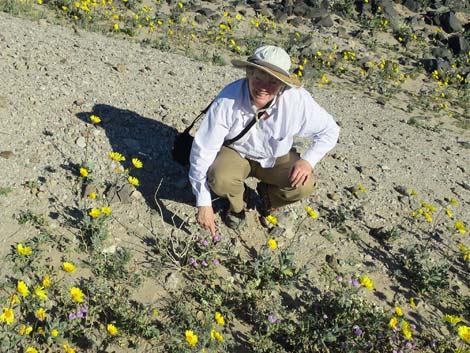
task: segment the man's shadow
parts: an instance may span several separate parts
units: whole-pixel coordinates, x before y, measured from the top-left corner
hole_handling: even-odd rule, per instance
[[[126,161],[121,162],[124,168],[130,167],[132,158],[139,158],[143,163],[143,169],[132,169],[132,175],[138,178],[139,184],[136,188],[141,193],[149,207],[160,213],[166,223],[179,228],[187,232],[185,220],[180,217],[165,206],[168,200],[189,205],[195,205],[188,178],[188,169],[173,161],[171,154],[172,145],[178,130],[159,121],[144,117],[132,111],[118,108],[104,104],[96,104],[90,112],[80,112],[75,115],[85,123],[90,124],[90,115],[97,115],[101,120],[98,126],[104,130],[114,152],[118,152],[126,157]]]

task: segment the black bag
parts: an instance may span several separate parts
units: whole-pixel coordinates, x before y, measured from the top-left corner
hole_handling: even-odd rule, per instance
[[[213,100],[194,120],[185,130],[177,135],[174,140],[171,153],[174,161],[185,167],[189,167],[189,159],[192,145],[194,138],[189,132],[193,127],[196,122],[207,112],[211,105]]]

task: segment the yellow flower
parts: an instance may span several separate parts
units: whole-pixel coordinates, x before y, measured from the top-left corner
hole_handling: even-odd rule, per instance
[[[238,12],[235,16],[236,19],[240,21],[242,19],[242,15],[239,13]]]
[[[18,331],[19,335],[23,336],[23,335],[31,333],[33,329],[31,326],[28,326],[22,325],[19,329]]]
[[[30,346],[26,348],[25,353],[38,353],[38,350],[35,348]]]
[[[452,197],[449,201],[450,204],[453,205],[457,205],[458,202],[457,199],[453,198]]]
[[[66,343],[63,346],[63,347],[66,353],[76,353],[75,349],[71,347]]]
[[[139,169],[143,167],[143,165],[142,161],[137,158],[132,158],[132,163],[135,168]]]
[[[392,317],[389,322],[389,326],[393,329],[397,326],[398,322],[398,319],[396,317]]]
[[[18,281],[17,284],[17,289],[18,293],[24,297],[27,297],[29,295],[29,291],[28,287],[24,281]]]
[[[276,217],[272,215],[268,215],[266,218],[266,222],[267,221],[272,224],[275,225],[277,225],[278,221]]]
[[[410,306],[412,307],[416,307],[416,305],[415,301],[413,297],[411,297],[410,300]]]
[[[92,123],[97,124],[101,122],[101,121],[100,117],[99,117],[95,115],[91,115],[90,117],[90,121],[91,119]]]
[[[46,318],[46,312],[44,308],[40,308],[36,310],[35,315],[40,321],[44,321]]]
[[[40,326],[40,327],[37,328],[36,332],[39,334],[44,336],[45,334],[45,332],[44,328]]]
[[[21,302],[19,298],[16,294],[12,294],[9,298],[11,306],[12,305],[13,305],[21,303]]]
[[[110,207],[103,207],[102,206],[101,211],[104,215],[108,215],[112,213],[110,212],[112,212]]]
[[[84,295],[80,288],[76,287],[71,287],[69,291],[73,301],[80,303],[84,301],[83,297]]]
[[[459,316],[453,315],[448,315],[448,314],[444,316],[444,320],[449,323],[453,325],[454,325],[464,320],[463,319],[463,318]]]
[[[318,217],[318,213],[315,212],[310,206],[306,206],[305,209],[308,214],[312,219],[316,220]]]
[[[197,344],[198,340],[198,336],[195,334],[194,334],[192,330],[186,330],[185,335],[187,343],[192,347],[193,347]]]
[[[224,342],[224,338],[223,337],[219,332],[214,329],[212,329],[210,333],[211,340],[216,340],[222,343]]]
[[[117,30],[115,31],[119,30],[119,24],[117,23],[116,22],[113,26],[114,30]]]
[[[45,289],[46,288],[50,287],[51,283],[50,276],[47,274],[46,273],[43,277],[42,281],[42,285]]]
[[[139,184],[139,180],[135,177],[131,176],[130,175],[127,179],[129,183],[133,185],[134,186],[138,186]]]
[[[408,340],[411,339],[412,335],[412,333],[410,325],[407,321],[404,320],[401,326],[402,332],[404,335]]]
[[[273,238],[269,239],[267,244],[270,249],[272,250],[276,250],[278,246],[277,243],[278,242],[274,239]]]
[[[35,286],[34,287],[34,296],[38,297],[41,300],[47,300],[48,298],[47,294],[47,290],[46,290],[41,286],[37,285]]]
[[[153,316],[158,316],[159,314],[159,313],[158,309],[153,309],[152,312]]]
[[[402,317],[400,316],[403,316],[403,312],[401,308],[398,306],[396,306],[395,308],[395,312],[398,316]]]
[[[215,312],[214,316],[215,320],[217,323],[218,324],[222,326],[225,325],[225,320],[223,316],[220,312]]]
[[[92,208],[89,213],[89,215],[93,218],[97,218],[99,217],[101,213],[99,209],[95,208]]]
[[[17,246],[17,250],[19,254],[26,256],[31,254],[32,253],[32,249],[31,247],[23,246],[23,244],[22,243],[18,243]]]
[[[96,199],[97,195],[95,192],[89,192],[91,193],[87,196],[92,199]]]
[[[460,338],[466,342],[468,344],[470,344],[470,327],[462,325],[463,326],[459,326],[458,330],[458,334]]]
[[[112,324],[108,324],[107,326],[107,330],[110,335],[112,336],[116,336],[118,334],[118,330],[116,326]]]
[[[449,218],[453,218],[453,214],[450,208],[448,206],[446,209],[446,214]]]
[[[59,331],[56,329],[52,329],[50,333],[51,336],[53,337],[57,337],[59,335]]]
[[[0,316],[0,323],[5,323],[8,325],[12,324],[14,321],[14,313],[12,309],[10,308],[3,308],[3,312]]]
[[[108,155],[109,158],[116,161],[125,161],[125,158],[121,153],[117,152],[110,152]]]
[[[465,226],[463,222],[459,220],[456,220],[456,222],[454,224],[455,229],[461,233],[462,235],[466,234],[466,230]]]
[[[366,275],[362,276],[360,279],[361,286],[362,285],[369,290],[373,290],[374,288],[374,282]]]
[[[68,273],[72,273],[76,271],[76,266],[72,263],[66,261],[62,263],[62,267],[64,271]]]
[[[87,169],[83,167],[81,167],[79,171],[81,176],[83,177],[87,177],[89,173]]]

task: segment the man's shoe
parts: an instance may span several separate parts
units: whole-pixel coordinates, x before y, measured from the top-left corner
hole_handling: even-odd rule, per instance
[[[233,230],[238,230],[243,227],[246,223],[246,219],[245,212],[243,211],[236,213],[229,210],[228,210],[226,214],[225,213],[224,221],[227,226],[228,227]]]

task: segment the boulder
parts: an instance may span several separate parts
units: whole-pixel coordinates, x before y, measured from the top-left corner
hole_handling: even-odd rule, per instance
[[[470,45],[469,41],[465,39],[463,35],[457,34],[459,35],[454,35],[448,38],[448,46],[454,55],[459,55],[467,53],[470,49]]]
[[[447,12],[445,13],[444,13],[439,16],[440,24],[444,31],[448,33],[451,33],[460,32],[464,29],[462,25],[456,16],[454,12]]]

